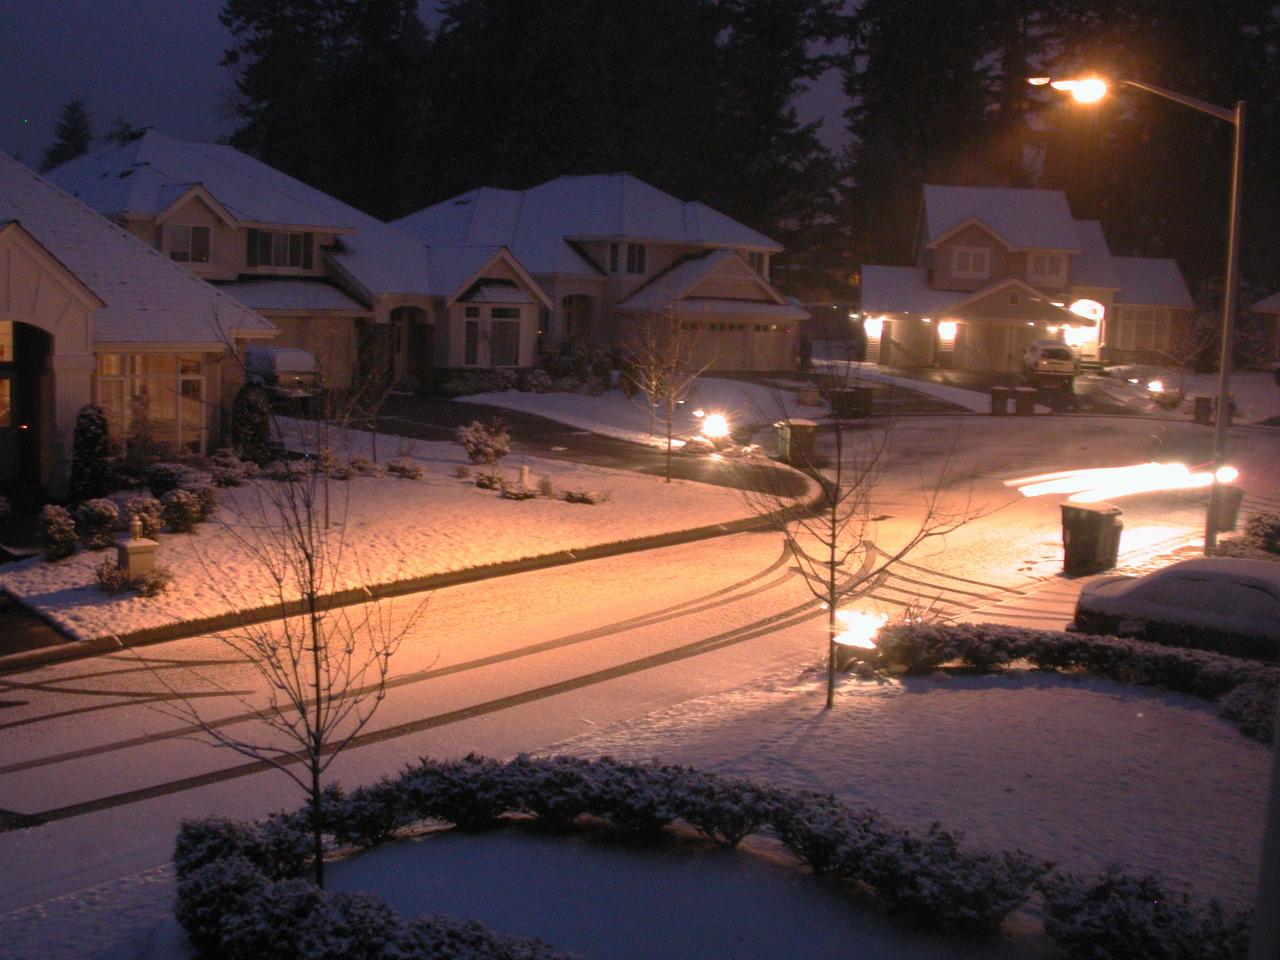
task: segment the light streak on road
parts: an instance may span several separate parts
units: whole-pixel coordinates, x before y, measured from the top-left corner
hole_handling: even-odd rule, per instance
[[[1120,467],[1068,470],[1023,477],[1005,481],[1005,486],[1015,486],[1026,498],[1053,494],[1068,494],[1069,502],[1095,502],[1144,493],[1208,488],[1214,481],[1214,472],[1189,467],[1184,463],[1147,463]],[[1218,473],[1219,483],[1230,483],[1238,477],[1238,470],[1224,466]]]

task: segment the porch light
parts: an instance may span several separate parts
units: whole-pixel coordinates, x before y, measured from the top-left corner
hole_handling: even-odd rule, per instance
[[[1097,322],[1101,321],[1105,315],[1105,307],[1100,302],[1090,299],[1078,299],[1072,303],[1068,309],[1072,313],[1085,319]]]
[[[946,342],[954,342],[958,329],[958,324],[954,321],[940,321],[937,326],[938,334],[941,341]]]
[[[884,321],[884,317],[866,318],[863,325],[864,332],[867,338],[873,340],[879,340],[883,333]]]

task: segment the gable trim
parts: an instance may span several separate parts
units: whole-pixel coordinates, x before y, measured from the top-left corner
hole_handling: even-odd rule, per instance
[[[182,205],[192,198],[200,200],[221,221],[227,226],[234,229],[237,225],[236,220],[224,206],[201,184],[197,183],[174,200],[167,208],[156,215],[155,221],[157,225],[163,224],[175,214]]]
[[[35,260],[73,300],[89,312],[105,307],[106,303],[65,264],[22,226],[21,221],[14,220],[0,227],[0,243],[18,248]]]
[[[977,227],[999,243],[1007,251],[1013,251],[1019,249],[1011,244],[995,230],[976,216],[972,216],[944,231],[926,244],[926,249],[935,249],[941,244],[971,226]]]

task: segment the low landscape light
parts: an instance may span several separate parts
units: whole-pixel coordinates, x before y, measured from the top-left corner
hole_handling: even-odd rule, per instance
[[[877,646],[875,638],[879,630],[888,620],[887,614],[882,613],[876,614],[867,612],[850,610],[838,610],[835,617],[846,626],[845,631],[835,637],[834,642],[842,646],[862,650],[875,650]]]
[[[1164,385],[1162,381],[1158,379],[1154,379],[1148,382],[1147,387],[1148,391],[1155,393],[1160,393],[1164,391]]]

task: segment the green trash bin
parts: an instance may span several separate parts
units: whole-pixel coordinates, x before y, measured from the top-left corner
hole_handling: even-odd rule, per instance
[[[1121,531],[1123,527],[1120,509],[1109,503],[1061,503],[1063,545],[1064,549],[1063,571],[1070,575],[1089,574],[1111,569],[1116,565]]]

